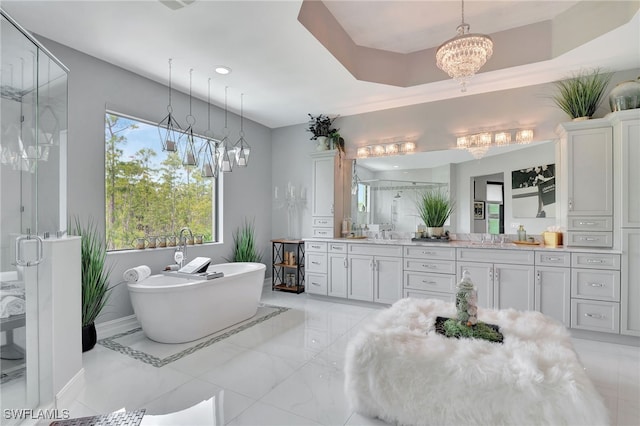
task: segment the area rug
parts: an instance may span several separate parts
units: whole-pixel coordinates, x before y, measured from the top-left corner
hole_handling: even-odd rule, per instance
[[[265,304],[261,304],[256,315],[249,319],[198,340],[180,344],[166,344],[155,342],[146,337],[141,327],[136,328],[98,341],[97,343],[107,348],[118,352],[140,361],[156,367],[162,367],[204,348],[208,347],[214,344],[283,313],[289,310],[288,308]]]
[[[367,323],[348,344],[345,362],[345,389],[347,400],[354,411],[369,417],[378,417],[392,424],[419,425],[609,425],[608,412],[601,397],[589,379],[572,346],[569,333],[563,325],[537,312],[526,311],[478,309],[478,319],[498,326],[505,340],[500,344],[478,339],[448,338],[436,333],[434,324],[437,316],[455,317],[455,305],[437,300],[402,299]]]

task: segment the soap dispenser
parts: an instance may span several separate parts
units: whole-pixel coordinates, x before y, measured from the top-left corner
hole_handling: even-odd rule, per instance
[[[524,225],[520,225],[517,231],[518,239],[518,241],[526,241],[526,231],[523,226]]]

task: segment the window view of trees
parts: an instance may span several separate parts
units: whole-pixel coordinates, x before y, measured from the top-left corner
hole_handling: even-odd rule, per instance
[[[133,249],[135,238],[158,236],[178,236],[181,227],[189,226],[194,235],[202,235],[204,242],[216,241],[215,229],[216,199],[214,179],[202,177],[199,168],[183,166],[179,153],[162,151],[157,126],[128,118],[107,113],[105,119],[106,236],[109,250]]]

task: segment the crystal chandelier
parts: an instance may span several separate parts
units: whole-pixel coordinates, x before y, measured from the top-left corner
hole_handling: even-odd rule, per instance
[[[482,34],[470,34],[470,25],[464,22],[464,0],[462,0],[462,22],[457,28],[457,35],[444,43],[438,48],[436,54],[437,66],[461,84],[461,91],[466,93],[466,84],[470,79],[487,61],[492,56],[493,50],[493,43],[490,37]]]

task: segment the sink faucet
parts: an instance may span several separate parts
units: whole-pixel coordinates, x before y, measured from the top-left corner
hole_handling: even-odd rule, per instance
[[[186,258],[187,254],[187,240],[185,236],[183,240],[183,233],[188,232],[191,239],[193,239],[193,234],[189,227],[183,227],[179,233],[179,238],[178,243],[176,247],[176,252],[182,252],[182,258],[179,262],[181,268],[182,267]]]

